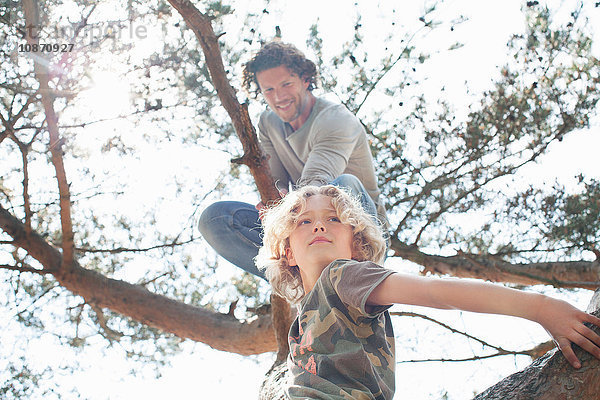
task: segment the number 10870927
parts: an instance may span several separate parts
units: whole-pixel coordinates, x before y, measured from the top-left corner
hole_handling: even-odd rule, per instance
[[[23,44],[18,44],[18,52],[40,52],[44,53],[45,52],[49,53],[54,52],[54,53],[61,52],[70,52],[74,49],[74,44],[60,44],[56,43],[52,44],[32,44],[27,43]]]

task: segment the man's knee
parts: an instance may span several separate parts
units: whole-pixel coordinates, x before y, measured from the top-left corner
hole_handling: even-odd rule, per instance
[[[342,174],[332,181],[331,183],[339,187],[347,189],[351,194],[359,199],[364,209],[377,220],[377,210],[375,204],[364,187],[362,183],[356,176],[349,174]]]
[[[213,218],[214,213],[213,208],[214,210],[214,204],[212,204],[206,208],[202,213],[198,221],[198,228],[201,234],[204,235],[210,223],[210,222]]]
[[[343,174],[332,180],[331,184],[348,190],[356,196],[360,196],[366,191],[362,183],[356,176],[349,174]]]
[[[352,192],[358,194],[365,190],[362,184],[359,179],[355,176],[350,174],[341,174],[330,183],[336,186],[343,187],[348,189]]]
[[[249,204],[235,201],[221,201],[212,204],[205,209],[201,215],[198,222],[198,227],[202,235],[205,236],[214,230],[221,230],[225,226],[231,229],[247,228],[252,229],[260,224],[258,213],[255,207]]]
[[[202,213],[199,219],[198,224],[198,228],[200,232],[203,236],[210,232],[213,221],[219,218],[224,216],[226,213],[225,206],[225,202],[217,202],[208,206]]]

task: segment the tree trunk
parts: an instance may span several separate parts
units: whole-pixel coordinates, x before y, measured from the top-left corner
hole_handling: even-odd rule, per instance
[[[269,371],[268,371],[259,391],[259,400],[286,400],[285,389],[288,379],[290,378],[286,360],[282,360],[280,361],[276,361]]]

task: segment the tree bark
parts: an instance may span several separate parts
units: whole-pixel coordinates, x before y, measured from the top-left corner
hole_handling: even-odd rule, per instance
[[[265,379],[260,387],[258,400],[286,400],[285,390],[288,380],[290,377],[288,368],[285,360],[275,361],[275,363],[267,373]]]
[[[475,397],[474,400],[588,400],[595,400],[600,398],[600,361],[577,346],[573,345],[575,351],[583,366],[577,370],[570,365],[558,349],[554,349],[521,371],[511,375]],[[600,316],[600,290],[597,290],[587,312],[594,309],[593,315]],[[600,328],[588,325],[596,332],[600,334]]]

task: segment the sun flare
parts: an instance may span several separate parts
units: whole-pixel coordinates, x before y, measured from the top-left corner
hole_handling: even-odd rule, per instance
[[[129,106],[129,92],[127,83],[115,73],[110,71],[102,71],[95,73],[92,77],[92,84],[90,88],[82,94],[82,102],[85,106],[89,115],[100,119],[117,117],[124,114]]]

